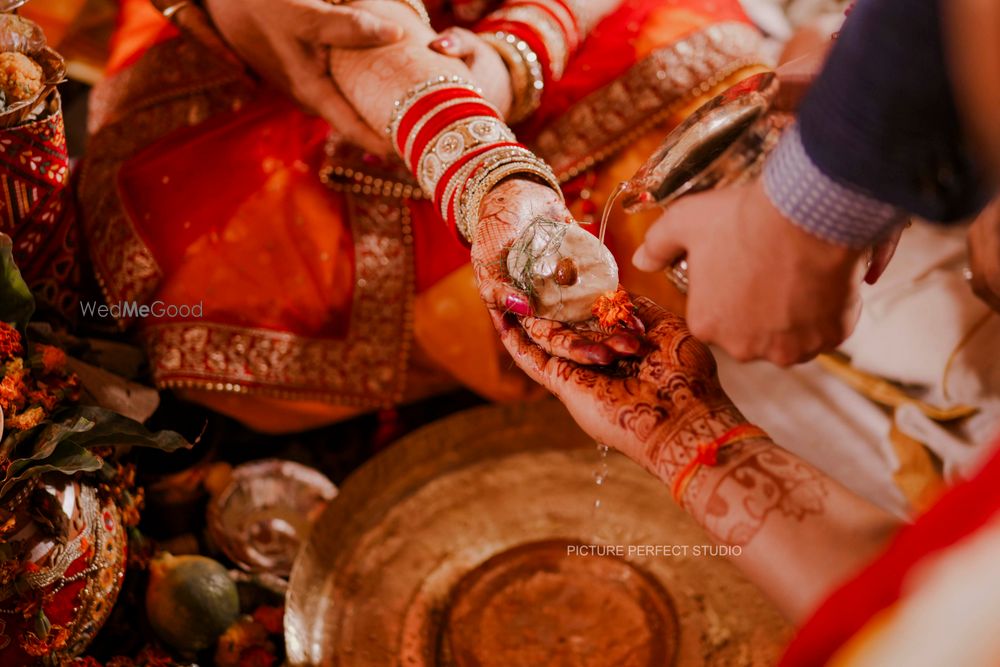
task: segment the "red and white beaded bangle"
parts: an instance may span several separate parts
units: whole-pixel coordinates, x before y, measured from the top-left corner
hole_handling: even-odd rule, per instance
[[[584,36],[576,10],[567,0],[509,0],[499,9],[492,13],[476,26],[476,33],[490,33],[503,32],[523,41],[538,58],[546,81],[559,80],[564,72],[570,58],[579,46]]]
[[[494,106],[481,97],[477,89],[457,77],[440,77],[415,87],[397,104],[387,130],[393,147],[417,178],[423,192],[437,205],[443,219],[472,243],[481,199],[500,179],[520,173],[526,174],[551,186],[558,191],[558,183],[549,167],[517,141]]]

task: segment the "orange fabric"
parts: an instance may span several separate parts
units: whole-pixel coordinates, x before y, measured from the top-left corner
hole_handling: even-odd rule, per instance
[[[137,60],[152,46],[158,43],[178,36],[178,32],[158,11],[149,0],[120,0],[119,24],[111,43],[111,51],[107,66],[106,73],[110,75],[119,72]]]

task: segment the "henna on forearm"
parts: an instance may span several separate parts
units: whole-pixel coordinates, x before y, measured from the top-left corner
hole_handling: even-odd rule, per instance
[[[330,72],[339,89],[361,117],[375,130],[381,133],[387,125],[393,112],[394,102],[403,98],[408,91],[421,83],[440,76],[457,76],[469,81],[473,80],[468,67],[460,60],[439,54],[429,49],[428,45],[437,34],[403,3],[390,0],[357,0],[352,6],[375,14],[381,18],[392,20],[405,30],[405,37],[397,43],[382,47],[360,50],[333,49],[330,54]]]

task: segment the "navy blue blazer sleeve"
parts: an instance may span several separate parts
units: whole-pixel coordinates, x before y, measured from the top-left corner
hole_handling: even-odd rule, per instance
[[[880,201],[931,220],[946,222],[972,215],[987,202],[991,192],[979,174],[964,137],[949,81],[938,0],[860,0],[850,13],[823,70],[805,98],[797,119],[802,145],[811,162],[828,178],[867,193]]]

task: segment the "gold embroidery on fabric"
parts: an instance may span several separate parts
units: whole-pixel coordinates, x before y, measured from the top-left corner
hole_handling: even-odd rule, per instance
[[[377,407],[392,405],[403,396],[412,335],[413,259],[409,210],[399,200],[389,197],[361,197],[345,194],[355,250],[355,285],[349,330],[344,340],[304,338],[285,332],[212,323],[176,323],[148,325],[144,332],[158,387],[185,387],[234,392],[256,392],[292,398],[316,398],[346,405]]]
[[[117,188],[117,177],[121,165],[140,149],[182,127],[198,124],[219,111],[237,109],[248,98],[253,84],[230,66],[220,65],[201,45],[182,39],[173,39],[153,47],[135,66],[100,84],[93,95],[95,124],[101,124],[88,145],[88,158],[83,164],[79,187],[81,222],[98,282],[108,302],[133,301],[143,303],[153,294],[162,276],[153,254],[143,241],[126,213]]]
[[[732,22],[713,25],[678,42],[657,50],[636,64],[620,78],[579,101],[542,131],[530,147],[550,164],[562,182],[569,180],[604,160],[666,119],[683,105],[706,93],[739,71],[761,63],[759,33],[747,24]]]

